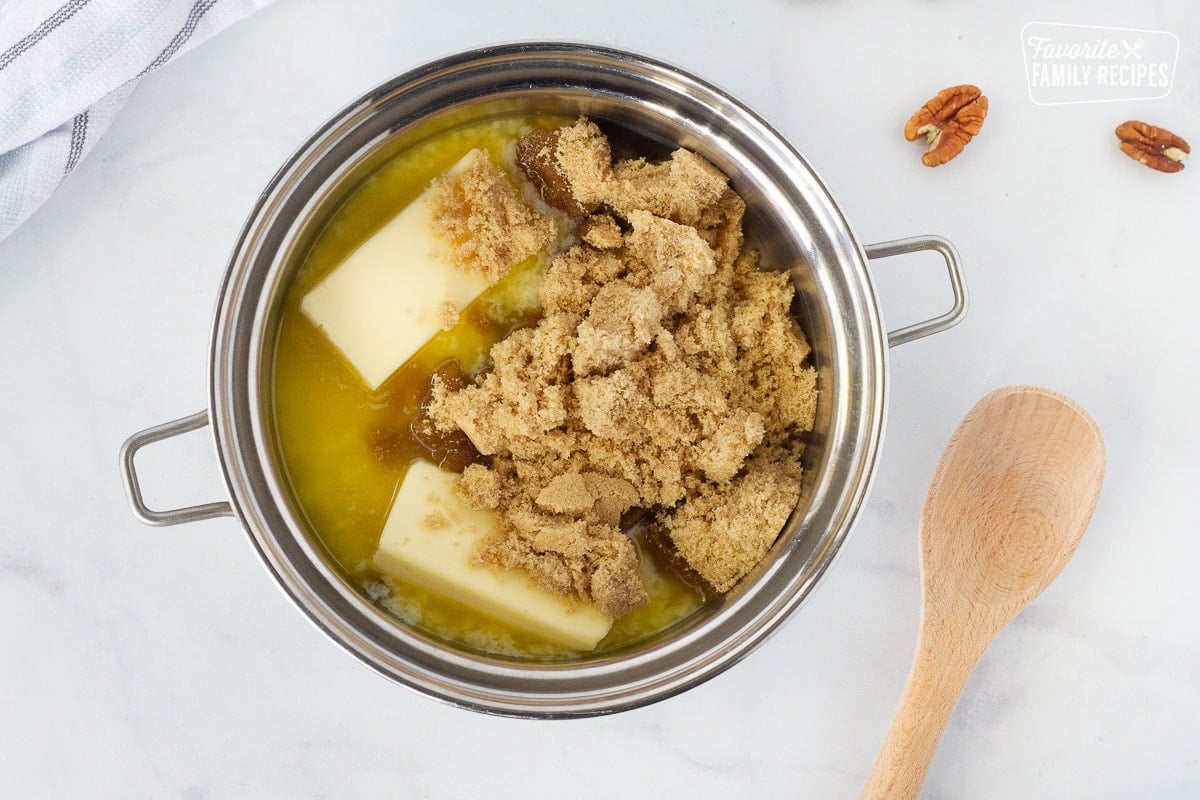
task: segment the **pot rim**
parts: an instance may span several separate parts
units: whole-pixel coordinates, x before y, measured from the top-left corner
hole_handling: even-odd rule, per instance
[[[604,47],[556,42],[526,42],[469,50],[420,66],[374,88],[330,118],[287,160],[265,188],[237,240],[220,287],[209,353],[209,400],[214,442],[233,508],[261,560],[285,595],[323,632],[370,668],[423,694],[465,708],[510,716],[559,718],[610,713],[649,704],[685,690],[724,671],[765,641],[810,595],[843,546],[873,479],[886,418],[887,349],[877,300],[863,251],[843,212],[808,162],[757,114],[714,85],[656,59]],[[273,230],[285,205],[303,200],[309,209],[321,198],[296,196],[305,171],[319,162],[349,123],[407,93],[480,68],[560,64],[604,69],[663,82],[656,87],[681,101],[706,103],[736,134],[752,138],[787,183],[774,188],[794,192],[812,204],[804,209],[817,215],[806,228],[825,259],[834,254],[853,321],[836,333],[859,360],[855,394],[843,397],[828,439],[857,435],[849,451],[853,462],[837,464],[841,482],[836,486],[830,464],[815,478],[819,488],[834,493],[831,505],[819,506],[826,523],[816,552],[791,564],[800,531],[818,523],[811,506],[802,521],[794,514],[780,538],[790,541],[747,587],[737,588],[715,614],[654,647],[582,661],[550,664],[522,663],[465,653],[388,619],[354,592],[338,594],[338,577],[287,512],[288,499],[280,483],[263,482],[272,462],[262,408],[256,401],[267,363],[262,357],[267,300],[252,293],[270,275],[250,279],[262,263],[287,261],[268,251],[280,241]],[[803,574],[781,575],[783,568],[803,568]],[[279,524],[291,533],[289,542],[281,542]],[[276,262],[267,272],[279,272],[284,265]]]

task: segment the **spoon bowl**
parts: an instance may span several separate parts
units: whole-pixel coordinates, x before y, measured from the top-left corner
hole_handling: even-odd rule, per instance
[[[1036,596],[1059,574],[1080,540],[1096,503],[1104,475],[1105,447],[1096,423],[1073,401],[1049,390],[1033,387],[1010,387],[988,394],[966,416],[949,443],[930,483],[921,523],[922,569],[926,605],[961,600],[1016,612]]]

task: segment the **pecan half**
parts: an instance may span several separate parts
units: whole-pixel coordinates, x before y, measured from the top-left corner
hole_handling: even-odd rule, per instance
[[[1158,171],[1171,173],[1181,171],[1184,167],[1183,162],[1190,152],[1190,147],[1185,140],[1165,129],[1156,127],[1140,121],[1126,121],[1115,128],[1115,133],[1120,142],[1120,149],[1126,154],[1140,163]]]
[[[945,163],[957,156],[971,139],[980,131],[988,110],[988,101],[979,88],[972,85],[960,85],[944,89],[911,116],[905,127],[905,136],[908,141],[914,141],[922,135],[926,135],[929,146],[921,162],[932,168]]]

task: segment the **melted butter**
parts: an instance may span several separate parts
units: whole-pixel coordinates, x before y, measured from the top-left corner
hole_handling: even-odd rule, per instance
[[[546,265],[544,257],[530,258],[467,307],[453,329],[439,333],[374,392],[367,390],[339,353],[299,309],[303,296],[348,255],[472,148],[486,148],[497,163],[506,163],[510,143],[531,125],[554,126],[566,121],[558,118],[512,117],[464,126],[413,147],[388,162],[336,211],[300,265],[285,297],[275,361],[274,402],[279,451],[292,492],[312,531],[340,567],[381,607],[429,633],[484,652],[529,659],[561,659],[572,655],[420,587],[378,575],[369,566],[394,497],[410,463],[426,453],[409,431],[436,368],[452,359],[467,373],[474,374],[486,367],[488,349],[514,329],[531,324],[540,314],[536,293]],[[610,650],[655,635],[698,609],[702,596],[672,572],[662,568],[639,546],[642,578],[651,599],[648,604],[618,619],[597,650]]]

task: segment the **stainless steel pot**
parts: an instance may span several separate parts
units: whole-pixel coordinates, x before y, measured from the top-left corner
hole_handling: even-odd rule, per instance
[[[338,113],[292,156],[268,185],[242,231],[224,277],[211,337],[208,410],[137,433],[123,445],[120,460],[133,513],[151,525],[169,525],[228,515],[239,518],[266,568],[294,603],[328,636],[377,672],[426,695],[479,711],[528,717],[568,717],[608,713],[643,705],[685,690],[729,667],[759,645],[803,602],[827,570],[848,534],[870,484],[884,428],[888,348],[949,328],[963,317],[967,303],[959,259],[949,242],[931,235],[861,247],[834,199],[808,163],[761,118],[719,89],[677,68],[641,56],[597,47],[538,42],[487,48],[442,59],[389,81]],[[748,205],[747,233],[770,265],[791,265],[804,327],[813,346],[820,391],[817,425],[807,452],[804,498],[764,562],[726,597],[650,641],[564,663],[537,663],[480,655],[425,634],[380,611],[328,561],[290,496],[275,449],[271,398],[273,355],[283,292],[302,252],[332,210],[377,165],[414,142],[472,119],[525,112],[581,114],[695,150],[725,172]],[[133,461],[140,447],[210,424],[230,500],[168,511],[151,510],[143,501]],[[945,258],[954,300],[952,309],[935,319],[885,333],[866,260],[931,249]]]

